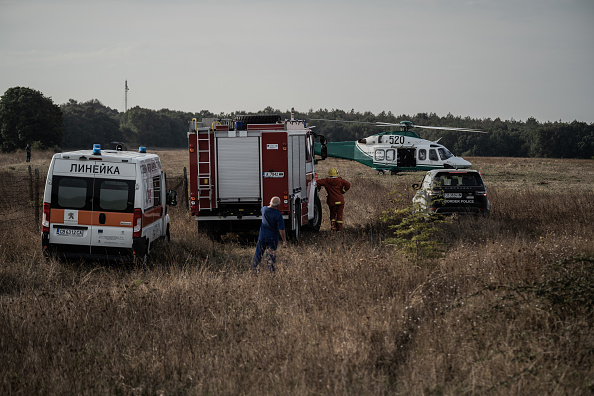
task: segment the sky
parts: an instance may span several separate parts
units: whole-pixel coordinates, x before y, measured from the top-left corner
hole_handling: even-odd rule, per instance
[[[241,111],[256,112],[268,106],[284,111],[293,107],[300,112],[320,109],[413,115],[421,112],[477,118],[526,119],[532,116],[539,121],[594,122],[594,0],[206,0],[0,0],[0,94],[13,87],[28,87],[39,91],[59,105],[73,99],[82,103],[94,99],[121,112],[125,110],[125,80],[128,84],[127,106],[193,112],[208,110],[214,113]]]

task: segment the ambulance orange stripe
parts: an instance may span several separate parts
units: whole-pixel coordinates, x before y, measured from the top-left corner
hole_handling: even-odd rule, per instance
[[[131,213],[97,212],[93,212],[93,225],[106,226],[121,227],[125,227],[129,228],[133,227],[133,214]],[[99,217],[101,213],[105,213],[106,217],[104,224],[100,224]]]
[[[88,226],[92,225],[92,212],[88,211],[78,210],[78,222],[71,225],[84,225]],[[70,223],[65,223],[64,221],[65,209],[51,209],[50,214],[50,219],[51,223],[65,224],[70,225]],[[98,224],[98,218],[97,221]]]
[[[110,212],[104,211],[102,212],[78,211],[78,220],[77,224],[72,224],[66,223],[66,225],[74,225],[89,226],[94,225],[120,227],[132,227],[133,218],[133,214],[129,213]],[[64,224],[64,209],[51,209],[50,220],[53,223]],[[104,224],[100,224],[99,219],[101,213],[104,213],[106,217]],[[128,224],[121,224],[126,223]]]
[[[154,208],[150,210],[145,212],[143,216],[143,227],[144,227],[152,223],[161,219],[162,207],[162,205]]]

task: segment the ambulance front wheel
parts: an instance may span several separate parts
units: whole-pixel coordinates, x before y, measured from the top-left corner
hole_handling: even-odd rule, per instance
[[[170,236],[170,228],[168,223],[166,231],[164,238],[164,241],[167,243],[169,243],[171,239]]]

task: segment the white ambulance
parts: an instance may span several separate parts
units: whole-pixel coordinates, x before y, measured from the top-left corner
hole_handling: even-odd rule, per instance
[[[165,176],[159,157],[155,154],[148,154],[143,146],[138,152],[110,150],[102,150],[98,144],[93,149],[54,154],[50,165],[45,186],[42,227],[42,247],[46,255],[86,258],[104,258],[117,260],[138,259],[145,262],[157,239],[169,240],[170,220],[166,205],[176,205],[175,191],[166,192]]]

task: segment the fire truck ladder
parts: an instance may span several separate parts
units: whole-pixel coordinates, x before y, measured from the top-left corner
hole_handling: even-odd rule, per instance
[[[214,187],[212,178],[211,147],[211,134],[210,129],[197,130],[198,166],[198,202],[199,210],[206,209],[213,209],[213,193]]]

